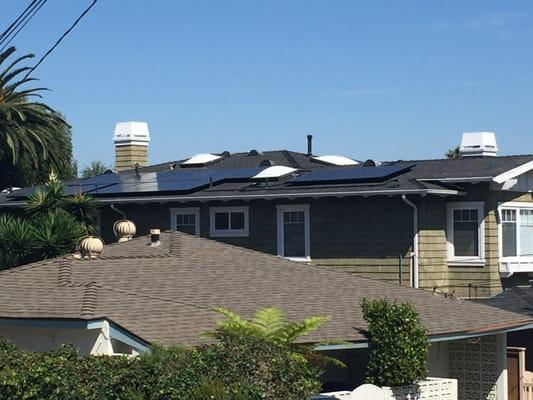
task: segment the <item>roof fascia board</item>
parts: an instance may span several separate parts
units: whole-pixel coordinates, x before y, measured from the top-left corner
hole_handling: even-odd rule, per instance
[[[140,340],[126,331],[117,326],[111,322],[109,322],[109,329],[110,337],[126,344],[133,348],[139,352],[150,352],[149,344],[145,342]]]
[[[101,321],[93,321],[96,323],[89,327],[89,321],[79,320],[46,319],[16,318],[0,318],[0,326],[16,326],[21,327],[44,328],[67,329],[101,329]]]
[[[450,195],[464,195],[464,192],[455,190],[437,189],[411,189],[407,190],[395,190],[357,191],[329,192],[308,192],[286,193],[274,194],[240,195],[189,196],[177,196],[173,195],[163,196],[124,197],[102,198],[96,198],[97,202],[104,204],[115,203],[134,203],[157,202],[180,201],[199,201],[222,200],[229,200],[266,199],[289,198],[316,197],[335,197],[358,196],[385,195],[400,195],[405,194],[432,195],[430,194],[443,196]]]
[[[494,329],[481,332],[469,332],[454,334],[434,335],[429,337],[429,342],[439,342],[466,339],[497,334],[501,333],[505,333],[524,330],[533,329],[533,323],[527,323],[518,326],[510,327],[505,327],[498,329]]]
[[[496,183],[501,184],[510,179],[516,178],[518,176],[533,170],[533,160],[530,161],[519,166],[511,169],[493,178],[493,181]]]
[[[462,333],[455,334],[433,335],[429,336],[428,340],[433,343],[460,340],[492,335],[502,333],[514,332],[517,331],[533,329],[533,323],[523,325],[510,328],[504,328],[486,331],[484,332]],[[369,347],[369,342],[349,342],[349,343],[326,345],[318,345],[313,350],[320,351],[349,350],[354,349],[364,349]]]
[[[489,182],[493,180],[493,176],[484,176],[480,177],[461,177],[439,178],[418,178],[417,181],[422,181],[420,182],[428,181],[451,182],[459,183],[466,182]]]

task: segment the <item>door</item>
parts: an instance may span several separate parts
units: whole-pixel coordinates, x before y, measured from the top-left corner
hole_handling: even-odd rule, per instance
[[[520,368],[520,352],[510,348],[508,348],[507,355],[508,386],[508,400],[521,400],[520,385],[520,377],[521,373]]]

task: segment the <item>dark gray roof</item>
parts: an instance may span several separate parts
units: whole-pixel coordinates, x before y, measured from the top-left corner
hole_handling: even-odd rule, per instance
[[[455,159],[423,160],[411,161],[417,165],[413,170],[411,176],[417,179],[465,178],[486,177],[492,178],[514,168],[533,160],[533,154],[527,155],[520,155],[493,157],[470,157]]]
[[[287,177],[274,182],[258,184],[246,179],[226,180],[188,190],[169,190],[161,189],[159,183],[160,175],[164,175],[164,179],[175,179],[168,176],[174,167],[177,174],[185,169],[180,167],[180,161],[140,168],[137,175],[133,170],[109,176],[101,175],[95,178],[100,180],[95,191],[87,192],[103,201],[127,201],[131,198],[139,199],[143,197],[170,196],[177,200],[207,200],[212,198],[245,199],[297,196],[337,196],[387,194],[425,194],[454,195],[461,194],[460,189],[447,185],[446,180],[489,180],[503,173],[533,160],[533,155],[518,155],[497,157],[473,157],[454,159],[400,161],[384,162],[382,166],[412,166],[406,171],[389,178],[372,182],[332,182],[312,183],[294,186]],[[295,167],[301,175],[317,169],[340,168],[315,162],[306,154],[282,150],[284,151],[269,151],[253,155],[246,153],[237,153],[226,156],[221,160],[200,168],[187,168],[188,171],[211,172],[215,173],[222,170],[242,170],[259,167],[261,161],[269,160],[274,164]],[[26,188],[6,196],[0,196],[0,207],[19,203],[35,189]],[[102,182],[109,178],[116,179],[118,191],[106,190]],[[73,190],[81,184],[94,189],[95,186],[87,185],[88,180],[81,179],[67,184]],[[341,168],[364,168],[361,166]]]
[[[387,298],[412,302],[431,336],[489,332],[533,322],[531,318],[471,302],[447,298],[422,290],[403,287],[325,268],[286,260],[278,257],[177,232],[166,232],[161,235],[161,246],[149,247],[149,237],[141,237],[125,243],[108,245],[100,258],[89,260],[77,259],[71,256],[32,264],[0,273],[0,318],[30,318],[90,320],[106,318],[147,342],[166,344],[178,343],[197,344],[201,333],[212,329],[219,316],[211,310],[215,306],[228,307],[248,318],[258,308],[276,306],[284,310],[291,321],[317,315],[331,316],[330,321],[302,341],[311,342],[336,339],[352,341],[367,341],[364,333],[365,325],[360,306],[363,299]]]
[[[514,286],[505,289],[502,293],[490,298],[476,300],[476,302],[509,311],[533,317],[533,287],[529,286]]]

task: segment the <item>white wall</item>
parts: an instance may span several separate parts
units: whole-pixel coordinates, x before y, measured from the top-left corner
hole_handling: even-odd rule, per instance
[[[0,337],[5,337],[11,341],[20,348],[31,351],[48,351],[57,348],[63,344],[71,344],[78,348],[81,355],[88,355],[93,347],[100,332],[100,329],[91,330],[81,329],[64,329],[40,328],[8,326],[0,326]]]

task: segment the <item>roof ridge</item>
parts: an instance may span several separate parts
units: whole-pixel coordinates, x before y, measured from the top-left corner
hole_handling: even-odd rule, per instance
[[[101,285],[102,288],[110,290],[114,292],[126,294],[149,299],[153,299],[168,302],[175,303],[180,305],[184,305],[200,309],[205,310],[213,311],[212,307],[205,306],[198,304],[175,299],[166,297],[156,296],[151,295],[123,289],[116,288],[112,286],[106,285]]]
[[[65,258],[59,260],[57,264],[58,274],[58,283],[60,286],[64,286],[70,284],[71,282],[71,263],[69,259]]]
[[[93,281],[86,284],[84,292],[82,297],[82,301],[80,313],[80,317],[84,318],[93,317],[96,307],[99,284]]]
[[[57,257],[38,261],[36,261],[2,270],[0,270],[0,276],[6,274],[10,274],[28,270],[39,267],[50,265],[58,264],[61,260],[70,258],[73,254],[69,254]]]

